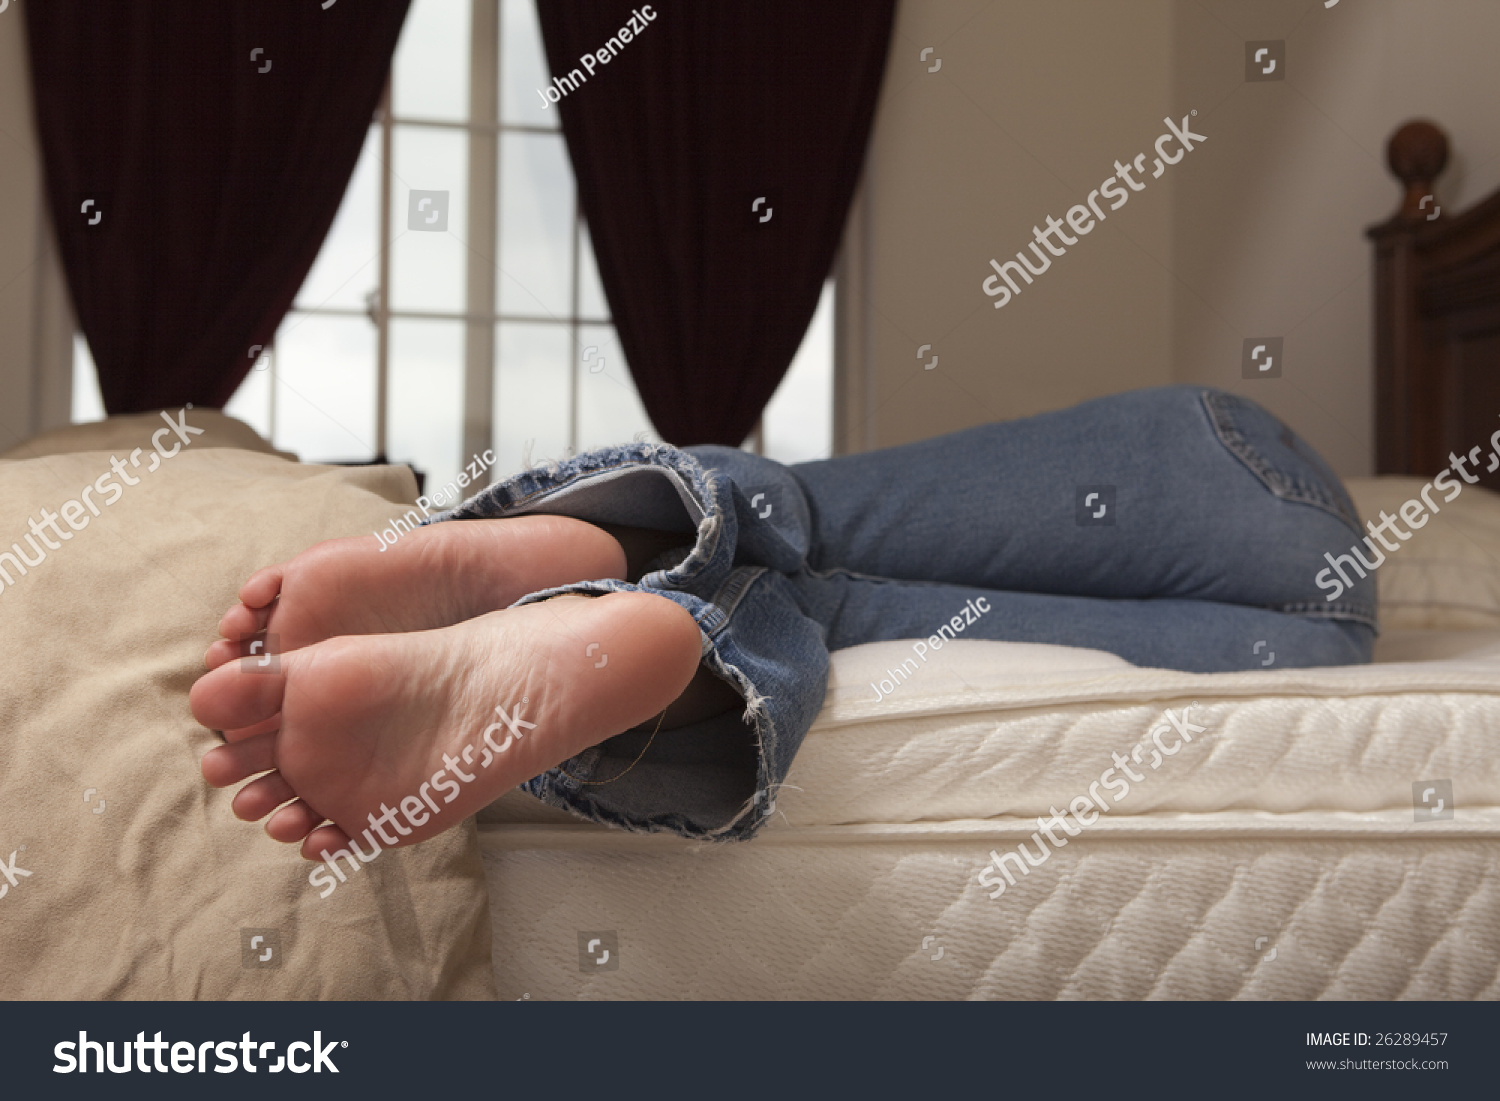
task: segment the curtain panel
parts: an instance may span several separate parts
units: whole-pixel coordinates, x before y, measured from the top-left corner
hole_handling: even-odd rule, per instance
[[[722,0],[632,5],[624,0],[539,0],[539,11],[552,83],[536,92],[560,116],[612,317],[645,407],[662,438],[679,446],[711,443],[738,446],[752,430],[796,353],[832,264],[865,153],[891,34],[895,0]]]
[[[36,110],[50,209],[78,319],[92,349],[106,410],[112,415],[194,404],[221,408],[273,336],[316,256],[341,202],[380,96],[409,0],[127,0],[38,0],[25,4]]]

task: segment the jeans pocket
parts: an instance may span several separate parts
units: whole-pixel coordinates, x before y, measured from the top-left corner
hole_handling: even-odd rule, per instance
[[[1342,520],[1357,537],[1364,534],[1356,509],[1340,479],[1310,445],[1264,408],[1248,399],[1224,391],[1203,390],[1202,403],[1219,440],[1278,498],[1318,507]]]

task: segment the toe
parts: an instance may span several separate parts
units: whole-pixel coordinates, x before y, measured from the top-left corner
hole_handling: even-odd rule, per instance
[[[209,670],[215,669],[241,656],[239,643],[228,637],[222,637],[211,644],[204,656],[204,665]]]
[[[227,730],[247,727],[270,718],[280,711],[285,690],[285,679],[282,673],[246,673],[238,662],[229,662],[207,673],[194,684],[189,695],[191,711],[199,723],[213,730]]]
[[[200,761],[200,769],[206,781],[213,787],[225,787],[275,767],[275,734],[264,734],[229,745],[218,746],[208,752]]]
[[[291,843],[304,840],[325,818],[300,799],[281,808],[266,823],[265,830],[273,839],[285,843]]]
[[[324,860],[323,852],[336,852],[349,846],[350,838],[341,828],[332,823],[326,823],[312,830],[303,841],[301,853],[305,859],[316,862]]]
[[[574,572],[581,568],[583,577],[625,579],[627,567],[627,555],[620,542],[612,535],[594,525],[564,517],[549,518],[564,521],[567,546],[579,559]]]
[[[225,730],[221,732],[225,741],[232,744],[263,734],[276,732],[281,728],[283,715],[279,712],[270,718],[246,727]]]
[[[259,570],[248,579],[239,592],[239,597],[243,604],[252,609],[263,609],[277,596],[281,589],[284,570],[284,565],[276,565]]]
[[[278,772],[271,772],[248,783],[236,794],[231,803],[232,812],[243,821],[256,821],[297,797],[296,793]]]
[[[243,603],[238,603],[228,610],[221,619],[218,625],[218,632],[223,639],[237,641],[264,630],[270,613],[269,608],[248,606]]]

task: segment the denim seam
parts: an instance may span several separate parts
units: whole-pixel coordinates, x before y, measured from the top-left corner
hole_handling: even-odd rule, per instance
[[[1351,516],[1338,499],[1329,495],[1321,484],[1313,484],[1298,478],[1292,478],[1273,468],[1236,427],[1228,407],[1234,396],[1227,393],[1206,389],[1201,392],[1201,400],[1212,427],[1223,446],[1233,454],[1278,498],[1323,509],[1346,523],[1357,535],[1362,534],[1357,517]]]
[[[1356,621],[1372,627],[1379,633],[1378,622],[1373,610],[1364,605],[1347,602],[1327,603],[1290,602],[1282,604],[1262,606],[1267,610],[1285,614],[1316,618],[1326,618]],[[810,576],[822,579],[840,575],[872,582],[954,588],[984,588],[980,586],[956,585],[945,582],[917,581],[907,581],[864,574],[840,567],[834,567],[827,570],[817,570],[807,566],[806,571]],[[999,592],[1008,590],[985,590]]]
[[[544,801],[602,823],[635,830],[666,830],[702,840],[726,840],[754,835],[763,823],[755,821],[743,824],[755,807],[755,798],[750,799],[732,819],[712,830],[691,827],[685,818],[669,815],[656,824],[643,823],[640,819],[608,811],[598,804],[584,782],[592,778],[604,755],[603,742],[576,753],[572,758],[530,779],[520,786]],[[719,618],[722,611],[716,604],[694,598],[704,611],[695,617],[705,638],[699,663],[737,690],[745,701],[744,718],[750,719],[757,755],[756,793],[764,797],[770,786],[770,769],[776,738],[765,703],[768,698],[758,691],[748,676],[725,660],[705,622]],[[522,598],[518,604],[542,602],[557,595],[587,591],[597,595],[613,592],[650,590],[628,582],[606,579],[539,591]],[[741,582],[736,602],[766,570],[759,568]],[[726,616],[720,620],[719,629],[728,621]]]
[[[1300,616],[1304,618],[1334,619],[1358,622],[1373,628],[1378,635],[1380,631],[1377,617],[1373,611],[1362,605],[1344,602],[1326,603],[1297,602],[1268,606],[1268,610],[1284,614]]]
[[[640,444],[640,450],[633,455],[629,447],[611,449],[624,453],[602,460],[593,452],[572,458],[545,470],[527,469],[489,486],[455,507],[425,518],[424,524],[459,518],[459,514],[485,497],[493,500],[504,489],[509,500],[501,511],[515,513],[550,495],[564,494],[601,477],[617,476],[633,469],[658,471],[676,480],[674,488],[687,490],[694,506],[701,515],[693,524],[695,533],[701,530],[702,521],[711,517],[712,509],[704,500],[712,501],[714,484],[711,473],[703,469],[692,456],[679,452],[680,465],[663,457],[669,449]]]
[[[906,586],[924,586],[938,588],[962,588],[983,589],[983,586],[962,584],[942,581],[894,578],[868,574],[842,567],[833,567],[823,570],[804,565],[803,569],[808,575],[820,579],[827,579],[840,575],[851,578],[875,583],[894,584]],[[989,591],[1005,591],[1003,590],[985,590]]]
[[[740,567],[731,571],[725,582],[714,594],[710,602],[722,615],[722,623],[718,630],[727,625],[738,606],[755,582],[768,571],[766,567]]]
[[[516,605],[534,603],[567,593],[598,595],[610,592],[653,591],[668,598],[683,597],[704,638],[699,663],[737,690],[746,703],[740,720],[748,727],[757,756],[754,793],[727,822],[710,828],[694,825],[683,814],[665,813],[648,820],[608,808],[582,780],[590,779],[604,757],[603,743],[589,747],[561,765],[529,779],[521,786],[536,798],[585,818],[620,828],[649,832],[668,831],[691,838],[714,841],[750,838],[764,825],[765,817],[756,813],[756,803],[770,792],[779,738],[765,697],[743,671],[726,660],[720,648],[731,614],[767,568],[731,567],[710,601],[691,590],[715,564],[728,525],[737,521],[732,502],[733,485],[688,454],[671,447],[644,444],[613,449],[602,460],[597,452],[571,458],[541,471],[527,470],[486,488],[450,510],[428,517],[424,522],[513,515],[532,510],[602,477],[615,478],[634,469],[653,469],[672,479],[690,519],[694,510],[699,513],[689,554],[669,570],[652,571],[636,583],[607,579],[579,582],[525,595]]]
[[[729,821],[709,830],[691,824],[684,815],[668,814],[650,822],[602,807],[581,781],[590,776],[603,755],[602,744],[592,746],[566,762],[524,782],[521,786],[535,797],[587,819],[637,832],[671,832],[695,840],[712,841],[749,840],[765,822],[752,817],[759,798],[768,798],[771,784],[769,764],[774,755],[776,737],[765,703],[766,699],[738,668],[726,662],[711,638],[701,660],[710,670],[742,693],[746,705],[743,718],[750,720],[757,758],[755,792]]]
[[[583,467],[574,472],[561,476],[562,480],[552,485],[541,486],[512,502],[512,507],[516,509],[524,508],[540,498],[548,496],[562,496],[589,483],[605,479],[609,480],[628,473],[633,469],[644,471],[656,469],[671,474],[676,472],[661,464],[632,460],[614,465],[604,464],[591,468]]]

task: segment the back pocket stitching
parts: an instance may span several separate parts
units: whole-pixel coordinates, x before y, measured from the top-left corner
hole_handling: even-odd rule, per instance
[[[1293,479],[1274,469],[1233,424],[1228,406],[1235,396],[1224,392],[1204,390],[1201,398],[1214,430],[1225,447],[1233,454],[1279,498],[1318,507],[1341,519],[1357,535],[1363,534],[1358,521],[1340,500],[1330,498],[1321,485],[1316,485]]]

